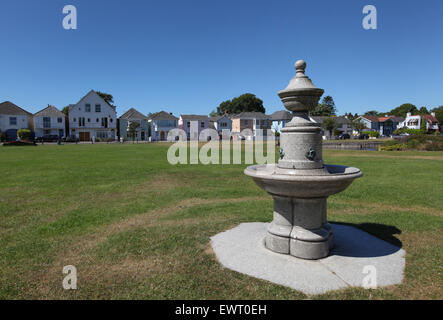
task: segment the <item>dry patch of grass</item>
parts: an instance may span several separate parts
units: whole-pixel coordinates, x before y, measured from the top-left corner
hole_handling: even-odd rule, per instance
[[[98,264],[96,258],[87,253],[95,248],[101,243],[105,242],[111,235],[122,233],[130,230],[144,228],[152,226],[169,226],[199,224],[225,220],[221,217],[195,218],[190,218],[178,220],[158,220],[167,215],[185,209],[197,206],[218,204],[228,202],[232,203],[264,199],[261,197],[246,197],[244,198],[222,199],[202,199],[196,198],[183,200],[173,205],[141,214],[106,225],[92,232],[70,240],[69,242],[51,264],[37,272],[32,272],[30,276],[31,283],[36,285],[35,290],[31,297],[35,297],[47,299],[58,297],[60,294],[61,271],[65,265],[83,266],[82,274],[88,276],[88,281],[92,281],[95,274],[102,280],[104,272],[114,279],[123,277],[127,270],[127,266],[132,265],[133,270],[150,270],[151,273],[154,269],[153,264],[163,266],[165,261],[159,262],[159,258],[153,261],[149,260],[143,260],[135,262],[128,258],[126,262],[118,261],[116,264],[111,261],[106,261]]]

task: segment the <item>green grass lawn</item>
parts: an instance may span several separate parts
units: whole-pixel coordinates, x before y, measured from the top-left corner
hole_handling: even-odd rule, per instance
[[[272,217],[272,199],[242,173],[246,165],[170,165],[166,160],[167,144],[126,144],[122,145],[76,145],[0,148],[0,298],[5,299],[218,299],[420,299],[443,299],[443,279],[443,152],[387,152],[324,150],[325,163],[353,165],[364,171],[364,177],[356,181],[344,192],[329,198],[328,216],[330,221],[349,223],[407,250],[404,284],[373,290],[351,288],[311,297],[299,292],[222,268],[212,252],[209,243],[211,236],[245,222],[270,221]],[[78,290],[65,291],[62,287],[64,265],[75,265],[78,271]]]

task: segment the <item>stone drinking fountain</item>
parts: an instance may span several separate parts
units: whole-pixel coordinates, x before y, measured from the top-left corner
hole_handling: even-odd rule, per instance
[[[302,59],[295,63],[296,74],[287,87],[278,93],[285,107],[293,113],[293,118],[281,131],[280,141],[281,145],[279,164],[267,165],[257,165],[248,167],[243,173],[253,178],[256,184],[273,196],[274,202],[273,222],[269,225],[264,241],[265,247],[277,253],[286,254],[305,259],[319,259],[328,256],[334,244],[334,238],[333,231],[327,220],[327,198],[331,195],[344,191],[355,179],[361,177],[362,173],[358,168],[324,164],[322,157],[322,128],[319,124],[310,120],[309,111],[315,109],[324,90],[316,87],[305,74],[306,63]]]

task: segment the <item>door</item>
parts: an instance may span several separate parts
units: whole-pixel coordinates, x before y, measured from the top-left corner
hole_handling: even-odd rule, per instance
[[[79,135],[79,140],[82,141],[90,141],[90,133],[88,132],[80,132]]]
[[[141,131],[141,140],[144,141],[145,139],[145,131]]]
[[[165,140],[165,132],[163,131],[161,131],[160,136],[160,140],[163,141]]]

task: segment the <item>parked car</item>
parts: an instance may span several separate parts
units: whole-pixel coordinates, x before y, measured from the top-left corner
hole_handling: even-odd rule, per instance
[[[358,137],[358,139],[363,140],[369,139],[369,135],[367,134],[360,134]]]
[[[344,140],[349,139],[351,138],[349,134],[345,133],[341,134],[338,136],[339,141],[340,140]]]
[[[75,142],[75,143],[79,142],[79,138],[78,138],[74,135],[70,135],[62,140],[64,141],[62,142]]]
[[[56,142],[61,138],[57,135],[43,135],[43,136],[35,138],[35,141],[40,142]]]

